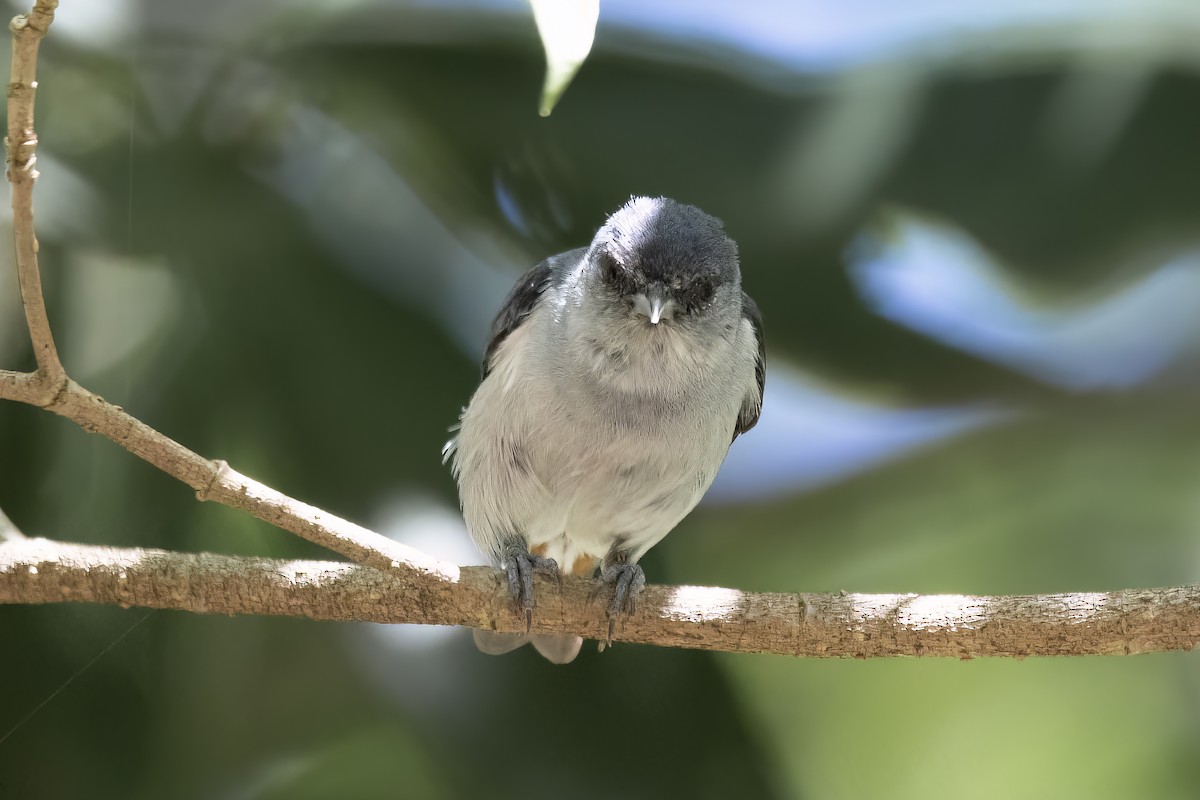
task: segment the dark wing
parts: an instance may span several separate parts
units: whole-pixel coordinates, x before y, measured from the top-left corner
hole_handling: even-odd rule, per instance
[[[733,438],[752,429],[758,422],[761,411],[765,381],[765,345],[762,316],[755,302],[743,291],[742,300],[742,315],[744,320],[750,323],[757,342],[757,353],[755,371],[757,390],[749,393],[744,401],[736,423]]]
[[[525,273],[510,292],[492,325],[482,364],[482,377],[486,378],[492,367],[492,360],[501,344],[531,313],[544,292],[564,272],[574,267],[586,252],[586,248],[581,248],[549,257]]]

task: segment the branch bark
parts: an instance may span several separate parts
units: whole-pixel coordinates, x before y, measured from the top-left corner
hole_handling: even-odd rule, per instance
[[[238,509],[362,564],[403,574],[411,572],[451,578],[457,571],[457,565],[444,563],[353,523],[287,496],[236,471],[223,461],[212,461],[195,453],[68,378],[64,389],[44,408],[75,422],[85,430],[105,436],[130,452],[192,488],[199,499],[218,502]]]
[[[213,461],[200,456],[68,378],[51,394],[41,389],[39,375],[0,371],[0,398],[39,405],[74,422],[86,431],[100,434],[192,488],[200,499],[218,502],[240,510],[362,564],[403,574],[413,571],[434,576],[452,577],[458,566],[442,562],[339,517],[289,497],[232,469],[225,461]]]
[[[741,653],[768,653],[812,657],[936,656],[941,657],[1126,654],[1192,649],[1200,639],[1200,587],[1048,595],[1006,596],[753,593],[715,587],[647,586],[635,614],[615,633],[618,641]],[[514,614],[500,575],[486,567],[463,567],[456,579],[414,580],[362,566],[335,562],[278,560],[65,544],[41,539],[24,539],[0,545],[0,603],[90,602],[207,613],[297,616],[313,619],[473,626],[504,631],[521,631],[524,618]],[[603,638],[608,631],[602,610],[590,600],[593,583],[568,576],[561,585],[539,579],[533,631]]]
[[[37,85],[36,76],[37,56],[41,41],[53,21],[57,0],[37,0],[30,14],[16,16],[9,25],[13,40],[7,111],[8,125],[5,143],[7,167],[6,175],[12,187],[11,195],[16,264],[23,305],[38,367],[36,383],[47,401],[53,397],[52,392],[66,380],[66,374],[59,359],[45,306],[38,260],[38,244],[33,223],[32,194],[38,174],[35,168],[38,139],[34,126],[34,110]]]

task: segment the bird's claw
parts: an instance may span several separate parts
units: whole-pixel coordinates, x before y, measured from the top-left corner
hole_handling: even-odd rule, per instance
[[[505,559],[503,566],[506,573],[509,595],[515,605],[517,613],[524,615],[527,633],[530,629],[532,622],[532,613],[535,606],[533,579],[535,574],[541,574],[553,578],[561,584],[562,578],[557,562],[553,559],[535,555],[526,552],[512,553]]]
[[[628,616],[636,611],[638,596],[646,583],[644,571],[638,564],[616,563],[605,566],[602,571],[599,585],[592,593],[593,599],[601,593],[605,587],[612,586],[612,595],[606,613],[608,621],[608,632],[606,640],[600,643],[600,650],[611,644],[617,622],[623,615]]]

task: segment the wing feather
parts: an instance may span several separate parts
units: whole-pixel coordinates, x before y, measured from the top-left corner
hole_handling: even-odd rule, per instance
[[[747,432],[757,424],[761,413],[765,383],[765,368],[766,357],[762,315],[753,299],[743,292],[742,314],[744,321],[749,323],[757,342],[757,353],[755,369],[756,386],[747,393],[738,417],[733,436],[734,441],[741,434]]]
[[[486,378],[491,371],[497,350],[506,338],[516,330],[532,312],[548,287],[568,269],[572,268],[586,252],[586,248],[580,248],[547,258],[526,272],[511,290],[493,323],[482,363],[482,377]]]

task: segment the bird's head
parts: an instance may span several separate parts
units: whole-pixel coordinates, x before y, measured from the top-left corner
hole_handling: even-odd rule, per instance
[[[736,244],[725,233],[720,221],[695,207],[666,198],[635,197],[611,215],[595,237],[587,254],[592,290],[614,309],[640,319],[648,326],[689,325],[720,314],[726,310],[740,309],[740,277]]]

